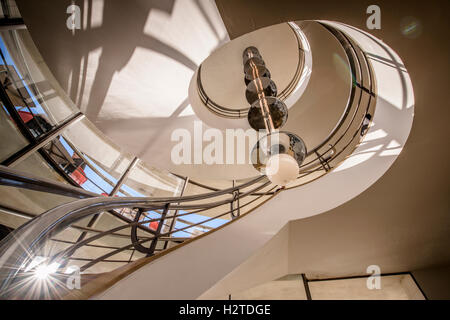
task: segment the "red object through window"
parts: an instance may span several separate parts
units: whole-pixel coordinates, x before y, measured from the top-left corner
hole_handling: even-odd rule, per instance
[[[153,230],[157,230],[159,223],[156,221],[154,221],[150,223],[149,228]]]
[[[18,113],[23,122],[26,123],[33,119],[34,117],[30,112],[20,111],[18,111]]]
[[[81,186],[82,185],[87,181],[87,177],[85,175],[84,170],[80,167],[74,171],[74,172],[70,174],[70,176],[77,184]]]

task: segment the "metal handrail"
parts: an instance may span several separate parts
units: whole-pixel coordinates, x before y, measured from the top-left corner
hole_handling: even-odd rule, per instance
[[[320,177],[316,177],[311,180],[307,178],[312,174],[319,172],[326,174],[342,162],[342,156],[351,154],[356,146],[362,140],[363,136],[361,132],[366,116],[374,112],[376,98],[375,91],[376,91],[373,71],[370,62],[362,51],[353,40],[344,33],[324,23],[318,22],[340,42],[349,60],[350,72],[354,78],[348,102],[343,115],[338,123],[325,140],[316,147],[309,150],[307,157],[300,168],[300,172],[297,181],[285,189],[291,189],[302,186]],[[370,94],[368,104],[362,107],[361,103],[363,92]],[[337,151],[336,146],[343,141],[346,137],[350,137],[349,141]],[[356,124],[356,130],[349,135],[350,129]],[[368,73],[368,78],[363,77],[362,69]],[[356,88],[360,89],[358,98]],[[363,115],[357,119],[358,113]],[[366,81],[368,89],[364,86]],[[347,120],[349,122],[344,126]]]
[[[270,182],[261,176],[240,185],[222,190],[198,195],[179,197],[139,198],[92,197],[91,193],[86,193],[79,189],[35,177],[35,176],[5,167],[0,167],[0,184],[29,188],[25,185],[29,180],[33,185],[30,189],[37,190],[35,185],[41,181],[44,185],[42,191],[76,197],[86,197],[83,199],[59,206],[35,217],[27,223],[17,229],[0,243],[0,273],[3,277],[0,288],[0,297],[6,298],[17,297],[17,281],[23,281],[24,277],[32,277],[32,273],[24,271],[47,242],[53,240],[56,235],[70,227],[74,227],[79,221],[103,212],[113,214],[115,209],[127,209],[156,212],[164,208],[166,213],[173,210],[187,210],[183,213],[167,214],[154,219],[138,220],[123,219],[120,226],[107,230],[97,230],[80,227],[95,234],[78,242],[72,242],[69,247],[49,257],[49,263],[63,259],[86,263],[81,268],[82,272],[101,262],[123,261],[107,259],[117,254],[132,250],[133,254],[137,250],[150,256],[162,250],[156,248],[157,241],[180,243],[184,239],[173,235],[179,232],[193,230],[197,227],[225,216],[230,216],[234,209],[232,207],[224,212],[214,213],[213,217],[206,216],[199,222],[190,224],[182,228],[165,231],[160,228],[155,232],[151,232],[143,226],[152,222],[157,222],[160,227],[168,220],[206,212],[234,202],[236,193],[241,199],[252,196],[256,198],[240,207],[241,210],[266,196],[273,195],[274,187],[261,195],[255,196],[254,194],[269,186]],[[116,234],[128,238],[119,232],[128,229],[133,229],[130,243],[122,247],[93,244],[91,242]],[[74,253],[84,247],[110,248],[114,250],[96,258],[92,257],[73,257]],[[220,199],[206,203],[199,203],[197,201],[221,197],[227,194],[231,197],[227,199]],[[148,249],[142,245],[149,242],[153,243]],[[143,235],[136,232],[138,227]],[[12,182],[16,176],[18,183]],[[250,186],[251,190],[243,191]]]
[[[30,173],[23,172],[6,166],[0,165],[0,185],[12,186],[32,190],[57,194],[69,197],[79,198],[81,199],[99,196],[96,193],[85,190],[81,188],[58,182],[50,179],[39,177]]]
[[[0,185],[3,185],[45,192],[83,199],[85,198],[98,197],[99,195],[93,192],[87,191],[81,188],[72,186],[49,179],[36,176],[36,175],[0,165]],[[255,184],[263,180],[267,181],[265,176],[257,176],[249,181],[237,186],[232,187],[225,189],[200,194],[191,196],[171,197],[154,197],[152,199],[158,202],[171,202],[169,201],[186,202],[195,201],[232,193],[246,188]],[[259,194],[250,194],[254,196]]]

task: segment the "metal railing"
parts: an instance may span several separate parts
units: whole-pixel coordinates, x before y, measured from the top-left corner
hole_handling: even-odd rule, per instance
[[[352,85],[347,105],[340,119],[334,128],[324,140],[316,146],[308,149],[308,154],[300,168],[300,172],[296,181],[288,185],[287,189],[296,188],[311,182],[323,176],[341,164],[346,158],[352,154],[354,150],[360,143],[364,137],[372,121],[373,115],[375,111],[376,95],[376,90],[373,70],[370,62],[364,53],[355,41],[342,32],[324,23],[319,23],[335,37],[341,44],[347,56],[352,80]]]
[[[85,198],[62,205],[37,216],[17,229],[0,243],[0,274],[1,280],[0,297],[10,299],[23,298],[32,299],[59,298],[65,295],[64,287],[34,291],[37,284],[36,274],[38,266],[58,264],[51,276],[55,278],[64,277],[68,268],[78,267],[82,276],[106,272],[116,269],[118,265],[123,265],[145,256],[149,257],[186,240],[218,228],[211,225],[214,221],[229,223],[253,209],[257,204],[266,201],[278,193],[279,189],[262,176],[240,185],[223,190],[192,196],[152,198],[127,198],[99,197],[74,187],[64,185],[1,166],[0,171],[0,184],[79,198]],[[82,224],[89,218],[103,213],[102,219],[107,223],[106,215],[115,218],[116,223],[112,226],[106,223],[94,228]],[[74,241],[63,234],[70,229],[74,229],[86,235]],[[183,221],[188,225],[176,228],[174,223],[177,219]],[[104,266],[96,269],[93,267],[106,263],[113,263],[112,269]],[[157,228],[151,228],[152,223],[157,223]],[[42,264],[36,264],[36,259],[41,260]],[[181,233],[192,236],[176,236]],[[197,220],[190,220],[193,215]]]

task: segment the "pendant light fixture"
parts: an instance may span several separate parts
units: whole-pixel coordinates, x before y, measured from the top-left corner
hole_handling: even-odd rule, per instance
[[[254,167],[261,173],[266,175],[270,181],[277,185],[284,186],[298,178],[301,165],[306,157],[307,151],[305,144],[301,138],[292,133],[280,131],[278,130],[284,126],[288,118],[288,109],[284,102],[277,98],[278,91],[276,85],[271,79],[271,75],[258,49],[252,46],[245,49],[243,53],[243,59],[246,89],[246,98],[251,106],[248,113],[248,120],[251,127],[257,131],[265,130],[267,134],[259,141],[253,149],[251,156]]]

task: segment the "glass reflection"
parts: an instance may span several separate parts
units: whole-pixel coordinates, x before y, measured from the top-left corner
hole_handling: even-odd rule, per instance
[[[57,85],[52,83],[44,74],[48,72],[42,64],[35,61],[43,61],[33,43],[27,30],[8,30],[0,32],[0,80],[9,98],[13,104],[19,116],[23,123],[34,137],[37,138],[48,132],[55,126],[67,119],[77,111],[77,108],[56,89]]]

